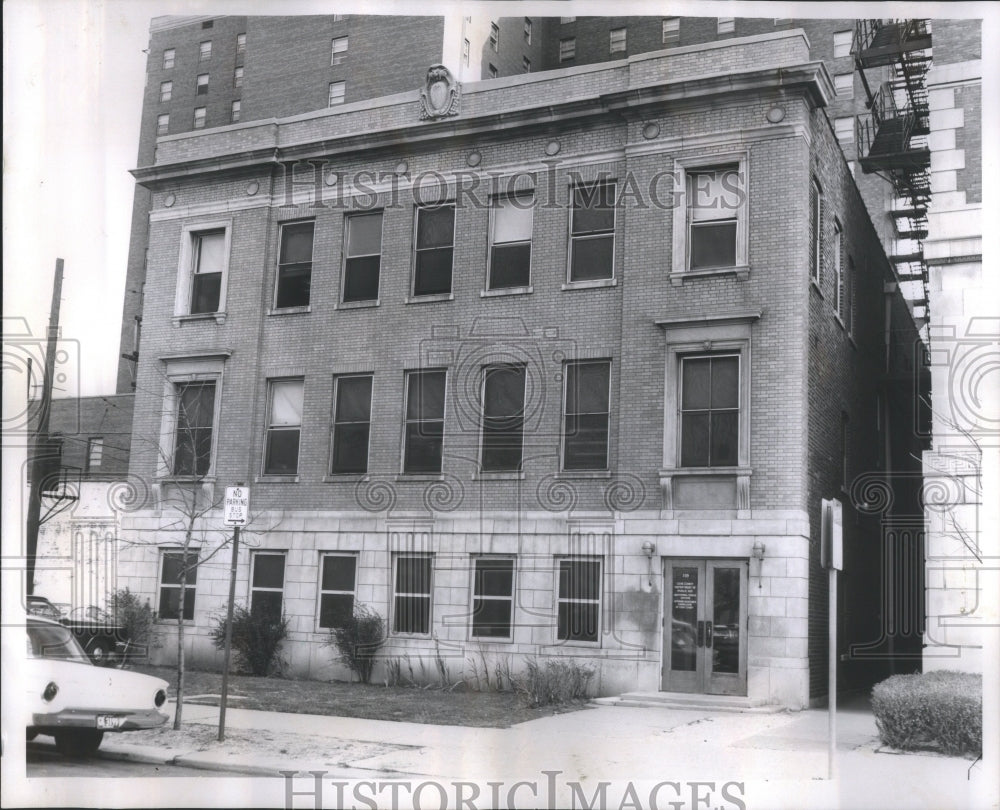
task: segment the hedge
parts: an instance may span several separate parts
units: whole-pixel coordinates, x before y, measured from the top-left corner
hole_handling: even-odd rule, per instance
[[[924,674],[896,675],[876,685],[872,692],[872,706],[882,743],[901,750],[934,749],[950,755],[982,755],[982,675],[949,671],[935,671]]]

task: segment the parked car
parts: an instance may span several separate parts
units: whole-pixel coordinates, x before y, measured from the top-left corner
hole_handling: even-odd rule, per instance
[[[30,615],[27,619],[27,651],[26,672],[29,721],[27,736],[30,741],[39,733],[53,735],[59,752],[72,756],[87,756],[96,752],[106,732],[119,732],[159,727],[169,718],[161,709],[166,704],[168,683],[161,679],[130,671],[98,669],[91,661],[69,628],[57,622]]]
[[[45,597],[36,595],[28,595],[26,602],[26,612],[30,615],[34,615],[58,621],[64,617],[63,611]]]
[[[68,614],[44,596],[32,595],[27,597],[27,613],[58,621],[72,630],[85,651],[98,666],[111,666],[121,661],[125,654],[127,645],[121,628],[110,614],[97,606],[80,607],[70,610]]]

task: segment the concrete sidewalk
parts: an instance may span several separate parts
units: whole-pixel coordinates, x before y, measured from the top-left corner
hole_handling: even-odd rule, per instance
[[[653,708],[599,706],[537,719],[504,730],[227,709],[227,729],[308,735],[329,740],[336,754],[296,759],[262,747],[236,754],[223,745],[213,750],[170,750],[130,743],[128,734],[106,738],[101,756],[173,764],[221,772],[277,777],[280,771],[297,771],[308,781],[307,771],[322,771],[325,779],[430,780],[448,785],[461,780],[540,784],[555,778],[563,792],[553,806],[582,805],[567,784],[587,785],[584,804],[603,780],[615,786],[677,782],[741,783],[746,807],[941,808],[982,806],[977,793],[985,790],[982,764],[959,758],[881,751],[874,720],[865,703],[854,702],[838,712],[837,780],[827,780],[827,713],[822,710],[760,714]],[[218,725],[218,707],[185,704],[185,724]],[[659,806],[670,806],[666,791],[660,793]],[[818,795],[817,803],[804,801],[807,795]]]

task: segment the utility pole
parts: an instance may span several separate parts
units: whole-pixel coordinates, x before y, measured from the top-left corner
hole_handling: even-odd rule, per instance
[[[26,594],[33,594],[39,528],[40,524],[42,487],[49,460],[50,449],[49,438],[49,423],[59,321],[64,261],[57,257],[56,263],[46,347],[43,382],[38,421],[32,435],[30,467],[31,475],[26,532]]]

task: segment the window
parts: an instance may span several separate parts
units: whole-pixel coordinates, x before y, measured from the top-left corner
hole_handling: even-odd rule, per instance
[[[239,122],[241,115],[241,100],[234,100],[231,105],[231,112],[230,119],[233,124]]]
[[[854,141],[854,117],[847,116],[835,118],[834,123],[834,129],[837,139],[842,143],[848,143]]]
[[[530,73],[531,69],[531,63],[529,57],[522,57],[522,68],[524,73]]]
[[[843,242],[842,229],[839,221],[835,220],[834,225],[833,262],[834,304],[834,310],[839,317],[841,317],[843,302],[844,283],[843,276]]]
[[[512,633],[514,572],[514,560],[499,558],[476,558],[474,571],[472,625],[471,635],[475,638],[493,638],[510,639]]]
[[[379,295],[380,266],[383,216],[381,212],[345,217],[345,232],[343,302],[376,301]]]
[[[853,32],[849,30],[834,33],[834,42],[833,40],[834,51],[833,56],[837,58],[850,56],[852,47]]]
[[[585,559],[559,559],[558,609],[557,640],[597,642],[599,638],[601,586],[601,565],[599,560]]]
[[[183,552],[163,551],[161,559],[158,617],[161,620],[176,620],[181,617],[180,586],[180,579],[186,563],[186,570],[183,612],[183,620],[190,621],[194,619],[194,607],[197,575],[198,551],[188,552],[186,558]]]
[[[93,471],[100,467],[103,453],[104,442],[103,437],[92,437],[88,439],[86,466],[86,471]]]
[[[717,34],[735,33],[735,18],[717,18]]]
[[[610,31],[610,53],[626,52],[626,46],[627,28],[618,28]]]
[[[201,25],[202,29],[209,29],[213,28],[214,24],[214,20],[207,20],[203,21]]]
[[[165,70],[174,68],[175,60],[175,49],[171,48],[163,50],[162,63],[162,68]]]
[[[211,59],[212,49],[212,41],[204,41],[200,43],[199,50],[199,61],[205,61]]]
[[[847,491],[850,482],[849,473],[849,418],[846,412],[841,412],[840,427],[840,466],[841,486],[843,490]]]
[[[834,83],[837,96],[841,98],[852,98],[854,94],[854,73],[834,74]]]
[[[215,411],[216,382],[203,380],[175,384],[176,412],[173,461],[173,475],[200,477],[209,474],[212,466],[213,427]]]
[[[613,278],[614,259],[615,197],[616,186],[614,182],[575,186],[572,191],[573,208],[571,218],[570,272],[568,277],[571,282]]]
[[[407,473],[440,473],[442,468],[442,452],[446,371],[441,370],[428,371],[411,371],[406,374],[406,403],[404,433],[404,457],[403,470]]]
[[[681,391],[681,467],[737,467],[739,444],[740,361],[738,355],[708,355],[682,358]]]
[[[679,32],[680,18],[665,18],[662,22],[662,44],[679,44]]]
[[[531,246],[534,202],[532,193],[517,196],[495,197],[493,201],[491,245],[488,288],[492,290],[525,287],[530,284]]]
[[[241,66],[234,69],[233,84],[234,88],[241,88],[243,85],[244,71],[244,67]]]
[[[190,314],[213,313],[219,311],[220,305],[221,289],[226,250],[226,234],[224,230],[205,231],[192,234],[193,260],[193,272],[191,288]]]
[[[328,94],[328,106],[331,107],[344,103],[346,94],[346,84],[343,80],[329,83]]]
[[[162,114],[157,116],[157,135],[163,135],[168,134],[169,128],[169,114]]]
[[[300,378],[290,380],[273,380],[269,382],[268,409],[263,471],[265,475],[293,475],[297,473],[302,418],[304,381]]]
[[[845,325],[848,334],[853,334],[853,318],[854,298],[855,268],[853,258],[848,255],[844,284],[845,289],[844,298],[844,305],[842,315],[842,319]]]
[[[530,18],[524,17],[524,34],[525,42],[530,45],[532,40],[532,21]]]
[[[196,85],[196,95],[208,95],[209,74],[201,74],[197,76]]]
[[[566,24],[575,22],[576,18],[575,16],[571,16],[567,17],[560,17],[560,24]]]
[[[238,33],[236,40],[236,54],[240,55],[246,52],[246,33]]]
[[[822,241],[823,203],[822,190],[818,182],[814,179],[811,184],[810,205],[810,226],[811,234],[810,273],[811,277],[818,285],[821,280]]]
[[[368,471],[369,442],[371,423],[372,375],[336,377],[335,381],[331,474],[364,473]]]
[[[314,221],[282,224],[281,230],[275,301],[275,307],[279,309],[308,306],[310,301],[310,291],[313,247]]]
[[[499,43],[500,31],[498,25],[495,23],[491,23],[490,35],[489,39],[491,48],[494,52],[498,52],[499,48]]]
[[[172,81],[166,81],[160,83],[160,102],[163,103],[171,100],[172,96]]]
[[[737,262],[737,242],[738,214],[742,201],[742,193],[740,173],[737,165],[691,170],[686,177],[687,209],[689,230],[688,251],[688,269],[693,270],[735,266]]]
[[[560,40],[559,47],[559,61],[562,62],[571,60],[575,58],[576,42],[575,38],[565,38]]]
[[[520,471],[522,462],[525,388],[525,366],[504,364],[485,367],[483,371],[483,407],[481,469],[485,472]]]
[[[338,22],[342,21],[346,19],[346,15],[340,14],[334,14],[333,16],[332,14],[333,20],[333,22]]]
[[[449,294],[452,288],[452,273],[455,209],[454,204],[444,204],[431,207],[417,207],[417,214],[413,296]]]
[[[320,599],[319,614],[319,626],[324,629],[342,626],[349,619],[353,616],[356,582],[357,556],[346,554],[325,553],[321,555]]]
[[[488,74],[489,78],[498,78],[498,70],[495,65],[494,66],[491,62],[488,66]]]
[[[565,375],[563,469],[568,471],[575,470],[606,470],[608,465],[609,424],[610,360],[574,361],[566,364]]]
[[[331,65],[338,65],[343,63],[346,59],[349,43],[349,39],[346,35],[342,37],[337,37],[332,39],[331,52]]]
[[[396,565],[394,583],[393,616],[392,628],[394,633],[430,634],[432,557],[428,555],[398,556],[395,561]]]
[[[275,553],[255,552],[252,557],[251,598],[250,608],[252,615],[264,613],[276,619],[281,618],[284,579],[285,557],[284,553]]]
[[[194,109],[194,113],[193,128],[196,129],[204,128],[206,124],[206,107],[199,107]]]
[[[469,39],[464,39],[463,43],[462,57],[464,66],[469,66],[470,56],[470,49],[471,47]]]

